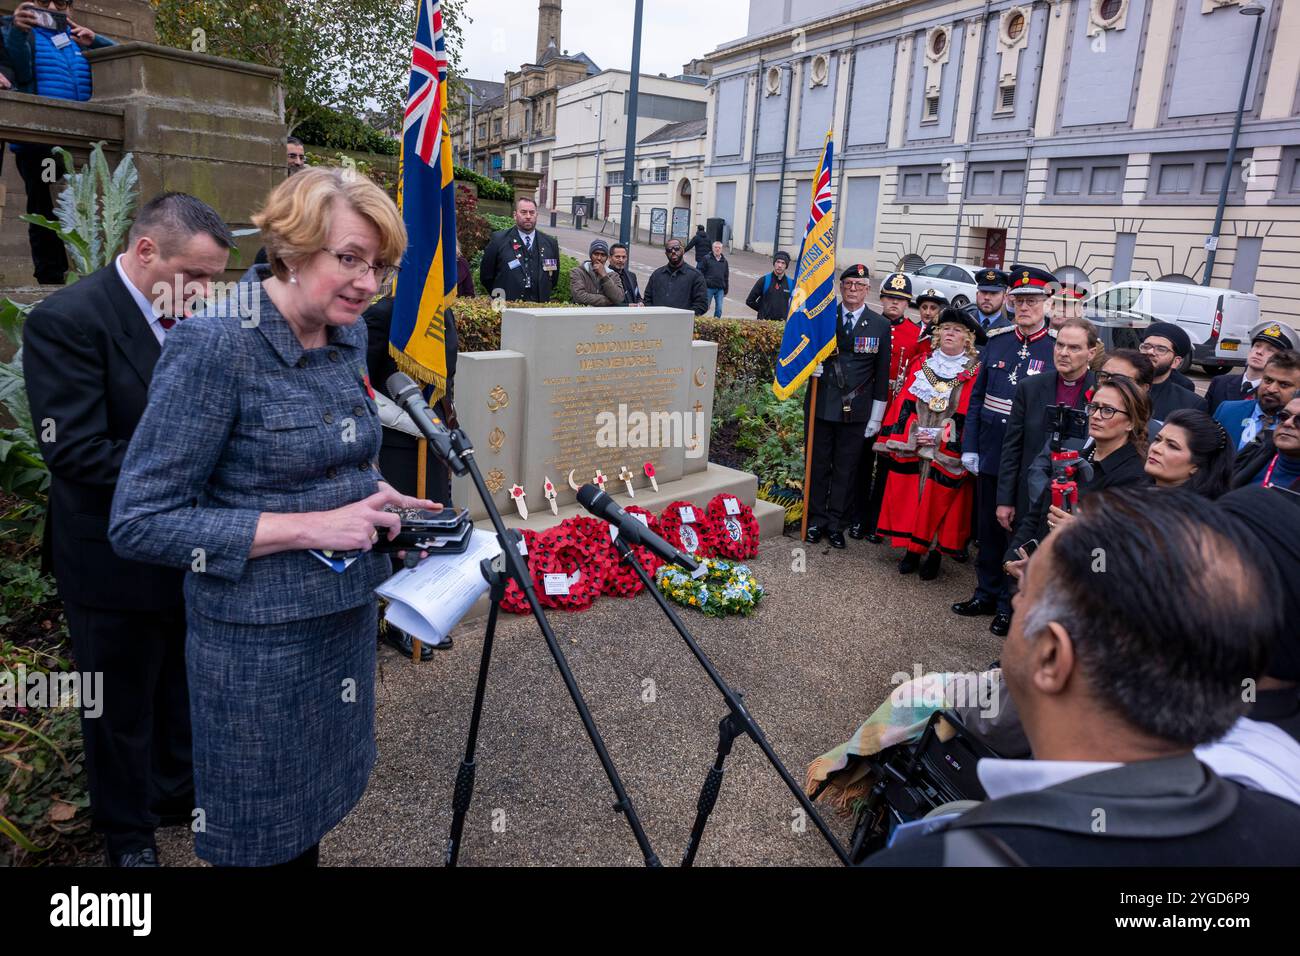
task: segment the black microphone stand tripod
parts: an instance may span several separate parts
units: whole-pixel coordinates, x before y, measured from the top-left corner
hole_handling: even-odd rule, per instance
[[[474,449],[468,437],[459,429],[443,432],[426,430],[424,421],[415,418],[437,456],[458,476],[469,476],[487,511],[502,550],[501,556],[481,561],[481,570],[490,587],[490,605],[464,757],[457,771],[452,803],[453,817],[444,860],[448,867],[456,867],[465,819],[472,799],[476,766],[475,754],[494,637],[502,598],[509,580],[513,579],[521,588],[617,798],[613,810],[624,815],[644,858],[646,867],[657,867],[661,865],[651,845],[537,597],[530,574],[518,550],[521,535],[506,528],[474,459]]]
[[[682,862],[683,868],[692,866],[706,825],[717,799],[723,780],[725,761],[736,738],[746,734],[754,740],[843,864],[850,865],[849,857],[803,790],[777,756],[762,731],[744,706],[742,695],[729,686],[700,647],[636,557],[631,548],[620,533],[614,539],[614,545],[624,561],[632,567],[721,694],[729,710],[719,723],[719,738],[715,760],[707,773],[697,804],[697,812]]]

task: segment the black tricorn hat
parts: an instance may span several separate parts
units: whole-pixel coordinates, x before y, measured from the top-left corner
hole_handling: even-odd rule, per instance
[[[935,331],[945,324],[952,323],[961,325],[973,333],[977,345],[983,345],[987,340],[987,335],[978,322],[968,312],[951,307],[947,307],[941,313],[934,324]]]

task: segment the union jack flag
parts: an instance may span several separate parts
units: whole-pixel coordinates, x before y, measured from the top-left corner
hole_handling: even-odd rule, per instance
[[[833,204],[833,198],[831,188],[831,171],[828,164],[824,164],[819,173],[811,208],[807,231],[811,231],[814,226],[821,221],[822,217],[831,212]]]
[[[455,301],[458,277],[456,247],[455,189],[451,143],[446,126],[448,64],[440,0],[420,0],[413,47],[408,99],[404,120],[398,200],[408,235],[408,244],[396,288],[390,333],[390,353],[401,370],[429,386],[429,401],[436,401],[447,389],[449,339],[453,343],[454,318],[449,307]]]
[[[441,8],[439,0],[429,3],[422,3],[412,55],[412,70],[403,130],[404,134],[413,128],[418,130],[417,153],[425,164],[430,163],[441,132],[445,88],[448,66]]]

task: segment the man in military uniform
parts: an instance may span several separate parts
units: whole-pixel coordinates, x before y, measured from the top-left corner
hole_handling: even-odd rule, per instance
[[[880,543],[884,539],[875,533],[892,456],[871,451],[872,442],[865,442],[849,516],[848,536],[857,539],[867,538],[871,543]],[[885,278],[880,291],[881,313],[890,322],[891,352],[889,375],[891,400],[898,391],[906,353],[914,348],[920,336],[920,326],[907,316],[907,308],[911,301],[912,291],[911,278],[900,271]]]
[[[1026,377],[1053,369],[1053,341],[1043,314],[1046,298],[1058,287],[1054,275],[1033,267],[1021,267],[1010,275],[1011,294],[1024,299],[1025,308],[1017,308],[1013,325],[992,328],[971,398],[962,445],[962,462],[977,478],[975,521],[979,549],[977,562],[978,586],[972,599],[952,605],[952,611],[963,616],[995,615],[989,630],[1002,637],[1009,631],[1011,612],[1009,582],[1002,566],[1008,543],[1008,531],[997,521],[997,496],[999,465],[1005,433],[1017,385]]]
[[[546,302],[551,298],[560,262],[559,246],[556,239],[537,230],[537,205],[530,197],[519,197],[515,205],[515,226],[495,233],[484,251],[480,268],[480,281],[490,295],[500,288],[508,301]]]
[[[858,263],[845,270],[840,277],[840,302],[837,309],[837,351],[813,374],[819,377],[816,409],[805,408],[816,420],[812,443],[811,480],[806,503],[810,517],[806,540],[815,544],[825,535],[832,547],[845,548],[844,529],[865,440],[879,432],[887,405],[891,356],[891,336],[889,320],[865,307],[870,285],[867,267]]]
[[[979,271],[976,276],[977,288],[975,301],[967,305],[965,310],[977,321],[985,332],[1000,328],[1011,328],[1013,317],[1005,308],[1005,304],[1008,281],[1007,274],[992,268]]]

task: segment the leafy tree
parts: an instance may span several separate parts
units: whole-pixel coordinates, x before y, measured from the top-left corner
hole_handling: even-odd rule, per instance
[[[157,0],[150,0],[156,12],[158,42],[194,51],[281,68],[286,122],[291,131],[309,117],[330,123],[332,110],[354,115],[400,116],[408,88],[412,46],[419,0]],[[443,0],[444,28],[452,67],[458,64],[466,0]]]

